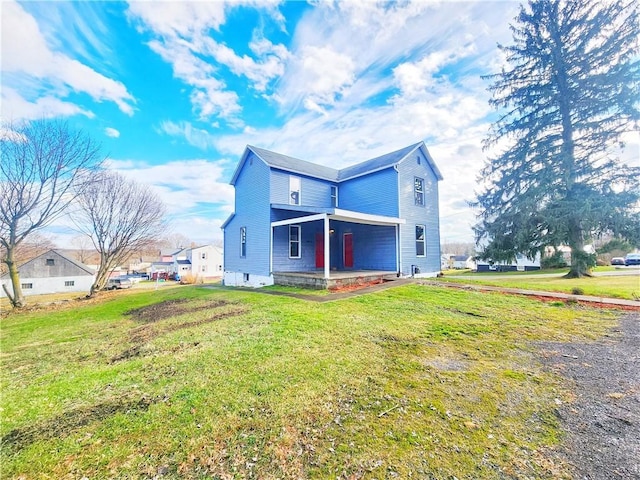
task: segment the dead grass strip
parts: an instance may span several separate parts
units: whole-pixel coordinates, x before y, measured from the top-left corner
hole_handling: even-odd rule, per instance
[[[180,330],[186,329],[222,320],[228,318],[239,316],[247,312],[247,308],[238,308],[233,310],[224,312],[220,312],[203,319],[166,326],[165,328],[157,328],[151,325],[145,325],[135,328],[130,332],[130,336],[133,346],[114,356],[110,359],[109,363],[114,363],[143,355],[142,346],[160,336]],[[198,307],[199,311],[206,307]],[[210,305],[205,308],[212,308]],[[228,301],[223,304],[228,304]]]
[[[64,412],[60,415],[44,422],[34,424],[14,429],[0,439],[0,444],[3,450],[8,449],[18,452],[36,442],[64,438],[71,434],[75,430],[95,422],[101,421],[118,413],[127,413],[147,410],[151,404],[159,402],[158,398],[151,399],[144,397],[138,400],[120,399],[89,406],[72,409]]]

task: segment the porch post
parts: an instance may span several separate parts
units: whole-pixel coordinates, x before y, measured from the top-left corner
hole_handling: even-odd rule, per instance
[[[402,250],[401,245],[401,230],[400,225],[396,224],[396,231],[397,253],[397,258],[398,272],[402,273],[402,265],[401,254]]]
[[[275,226],[271,226],[270,233],[269,257],[269,274],[272,275],[273,273],[273,250],[274,230]]]
[[[324,279],[329,279],[330,275],[330,243],[329,222],[329,218],[328,214],[325,214],[324,219]]]
[[[399,225],[395,224],[396,249],[396,272],[400,272],[401,271],[400,260],[400,246],[399,229]]]

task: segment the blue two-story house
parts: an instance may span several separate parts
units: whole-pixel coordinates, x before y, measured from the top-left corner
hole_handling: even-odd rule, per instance
[[[428,277],[440,272],[440,252],[438,184],[442,177],[424,143],[420,142],[397,151],[339,170],[301,160],[248,145],[229,183],[235,187],[235,211],[224,223],[224,284],[232,286],[263,286],[278,283],[278,274],[311,274],[324,280],[325,287],[331,277],[350,272],[357,275],[372,271],[402,276]]]

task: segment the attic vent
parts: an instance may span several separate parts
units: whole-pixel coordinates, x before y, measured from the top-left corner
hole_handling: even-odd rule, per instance
[[[54,259],[46,259],[46,265],[49,266],[53,266],[54,264]]]
[[[419,165],[421,164],[421,160],[420,156],[417,156],[417,164]]]

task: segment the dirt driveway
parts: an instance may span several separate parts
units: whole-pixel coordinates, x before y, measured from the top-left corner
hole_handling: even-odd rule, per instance
[[[562,425],[568,434],[560,453],[575,469],[575,480],[640,479],[640,313],[635,312],[623,316],[619,325],[605,339],[590,344],[546,342],[540,345],[542,357],[546,366],[568,379],[574,384],[575,402],[560,406],[558,411]]]

